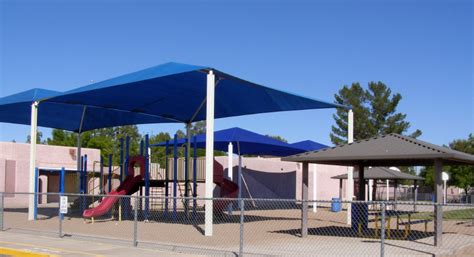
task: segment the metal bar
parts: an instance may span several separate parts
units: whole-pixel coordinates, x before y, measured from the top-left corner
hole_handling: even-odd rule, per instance
[[[58,204],[58,210],[59,224],[59,228],[58,235],[61,239],[63,236],[63,219],[61,217],[62,214],[60,212],[60,202],[62,201],[59,201]]]
[[[302,198],[301,219],[301,237],[307,237],[308,233],[308,176],[309,171],[308,166],[310,165],[306,162],[302,163]]]
[[[381,249],[380,256],[382,257],[384,256],[385,248],[384,250],[385,240],[385,203],[382,202],[381,205],[381,240]]]
[[[243,256],[244,238],[244,221],[245,209],[244,205],[245,205],[244,201],[241,197],[239,200],[240,210],[240,232],[239,251],[239,257],[241,257]]]
[[[113,164],[112,159],[112,154],[109,154],[109,158],[108,163],[109,167],[108,168],[109,172],[108,177],[108,192],[109,194],[112,190],[112,162]]]
[[[185,211],[186,217],[187,217],[189,205],[189,199],[188,201],[189,193],[189,177],[190,169],[189,165],[190,157],[190,153],[191,141],[190,143],[191,137],[191,124],[189,123],[187,124],[186,125],[186,134],[187,140],[186,138],[185,157],[185,167],[184,172],[185,172],[184,176],[185,184],[185,195],[184,193],[185,199],[185,207],[184,205]]]
[[[193,220],[195,220],[196,216],[196,211],[197,201],[196,196],[197,198],[197,140],[195,135],[193,138]]]
[[[64,167],[62,167],[60,173],[60,186],[59,184],[60,197],[64,195],[65,189],[65,171]],[[60,220],[63,220],[64,218],[64,214],[60,214],[59,216]]]
[[[3,231],[4,229],[4,193],[2,192],[0,192],[0,231]]]
[[[151,162],[148,150],[149,148],[149,136],[147,133],[145,136],[145,220],[148,220],[150,200],[149,198],[150,194],[150,162]]]
[[[169,187],[169,162],[168,158],[169,150],[169,141],[170,140],[166,141],[165,154],[165,214],[167,214],[168,210],[168,205]]]
[[[37,220],[38,204],[38,192],[39,174],[39,170],[36,166],[35,171],[35,187],[34,196],[35,196],[34,203],[34,220]]]
[[[138,244],[137,237],[138,239],[138,214],[139,198],[137,197],[135,197],[135,201],[134,216],[134,230],[133,245],[135,248]]]
[[[120,161],[119,167],[120,171],[120,182],[124,181],[123,180],[124,174],[124,148],[124,139],[122,138],[120,138]]]
[[[125,142],[125,152],[124,169],[125,177],[129,175],[128,172],[128,163],[129,159],[130,143],[130,138],[131,137],[127,136]]]
[[[173,150],[173,220],[176,221],[177,217],[177,185],[178,167],[178,154],[177,149],[178,151],[177,142],[177,134],[174,135]]]
[[[439,159],[434,160],[435,183],[436,202],[435,209],[435,217],[434,224],[435,230],[434,241],[434,245],[438,247],[442,245],[442,237],[443,221],[442,200],[443,196],[442,167],[442,161]]]

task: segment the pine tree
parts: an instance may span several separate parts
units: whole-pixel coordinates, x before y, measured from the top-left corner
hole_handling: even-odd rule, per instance
[[[381,82],[370,82],[367,89],[362,88],[359,83],[353,83],[350,87],[344,86],[335,96],[335,103],[352,106],[354,114],[354,140],[360,140],[379,135],[393,133],[404,134],[410,127],[410,123],[405,120],[407,115],[396,111],[397,107],[403,97],[398,93],[393,94],[390,88]],[[332,131],[330,135],[331,142],[337,145],[347,143],[347,110],[343,109],[338,109],[336,114],[332,115],[336,124],[332,126]],[[408,136],[417,137],[421,135],[421,131],[417,130]]]

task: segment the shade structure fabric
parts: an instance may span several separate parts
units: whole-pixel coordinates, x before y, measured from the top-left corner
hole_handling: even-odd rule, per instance
[[[405,173],[388,168],[384,167],[373,167],[373,168],[366,169],[364,173],[364,177],[366,180],[371,179],[379,179],[386,180],[384,179],[395,180],[424,180],[424,178],[417,176]],[[343,180],[347,179],[347,174],[341,174],[341,175],[330,177],[333,179],[343,179]],[[352,174],[354,179],[358,179],[358,171],[356,171]]]
[[[303,149],[301,150],[308,151],[314,151],[322,149],[329,147],[329,146],[323,144],[310,140],[303,140],[305,141],[294,142],[296,143],[291,143],[290,145],[296,148]]]
[[[208,70],[212,70],[216,76],[215,97],[215,118],[220,118],[262,113],[285,111],[345,107],[341,105],[312,99],[288,93],[263,86],[232,76],[215,69],[208,67],[176,63],[167,63],[75,89],[58,96],[45,100],[47,102],[84,105],[151,115],[162,118],[167,122],[177,122],[188,123],[206,119],[205,105],[206,95],[206,78]]]
[[[227,151],[229,142],[233,144],[233,150],[235,154],[256,155],[285,156],[303,152],[305,151],[283,142],[270,137],[249,131],[241,128],[235,127],[214,132],[214,150]],[[200,134],[195,136],[196,138],[196,143],[198,148],[205,148],[205,134]],[[186,144],[186,139],[178,139],[178,145],[180,146]],[[150,146],[165,146],[167,142],[161,142]],[[168,145],[174,145],[171,140]]]
[[[100,128],[126,125],[169,122],[160,117],[115,109],[101,108],[90,106],[85,107],[81,105],[50,102],[43,102],[39,105],[38,126],[62,129],[70,131],[85,131]],[[29,90],[12,95],[0,98],[0,122],[19,124],[30,125],[31,121],[31,104],[35,101],[42,101],[62,94],[61,92],[37,88]]]
[[[404,166],[433,165],[434,160],[441,160],[446,164],[474,164],[474,155],[469,154],[453,150],[446,147],[436,145],[406,136],[393,133],[387,135],[374,137],[364,140],[357,141],[353,143],[300,154],[283,158],[283,160],[289,161],[351,166],[363,165],[366,166]]]

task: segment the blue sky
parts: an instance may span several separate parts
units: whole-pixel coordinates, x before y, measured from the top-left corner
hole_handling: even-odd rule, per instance
[[[398,110],[408,114],[407,120],[412,123],[412,130],[420,128],[423,132],[421,139],[444,145],[455,138],[466,138],[474,129],[473,38],[473,4],[470,0],[421,1],[179,1],[22,1],[2,0],[0,4],[0,55],[0,97],[35,87],[40,87],[63,91],[169,61],[211,66],[254,82],[314,98],[333,101],[334,95],[341,87],[357,81],[364,85],[371,81],[381,81],[404,96]],[[266,114],[224,119],[216,121],[216,129],[238,126],[261,133],[280,135],[292,141],[310,139],[328,144],[330,128],[333,123],[333,110],[314,110],[308,111]],[[25,141],[29,126],[2,124],[0,126],[0,140]],[[141,132],[175,131],[183,126],[175,125],[140,125]],[[40,129],[48,136],[49,129]]]

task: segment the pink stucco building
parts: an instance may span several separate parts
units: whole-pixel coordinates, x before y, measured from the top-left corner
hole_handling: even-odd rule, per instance
[[[45,145],[37,145],[37,152],[36,167],[40,168],[39,179],[39,192],[58,192],[59,186],[59,176],[58,172],[53,170],[63,167],[68,171],[66,178],[66,186],[65,191],[77,193],[75,184],[76,173],[74,172],[77,166],[76,147],[69,147]],[[0,142],[0,192],[10,193],[25,192],[29,192],[29,163],[30,145],[25,143],[4,142]],[[98,168],[97,164],[100,159],[100,150],[95,149],[83,148],[81,154],[88,154],[88,172]],[[28,200],[27,197],[16,195],[7,194],[5,198],[6,203],[13,202],[18,205],[26,205]],[[44,197],[40,198],[40,202],[51,201],[56,201],[58,198],[53,196],[48,198]]]

